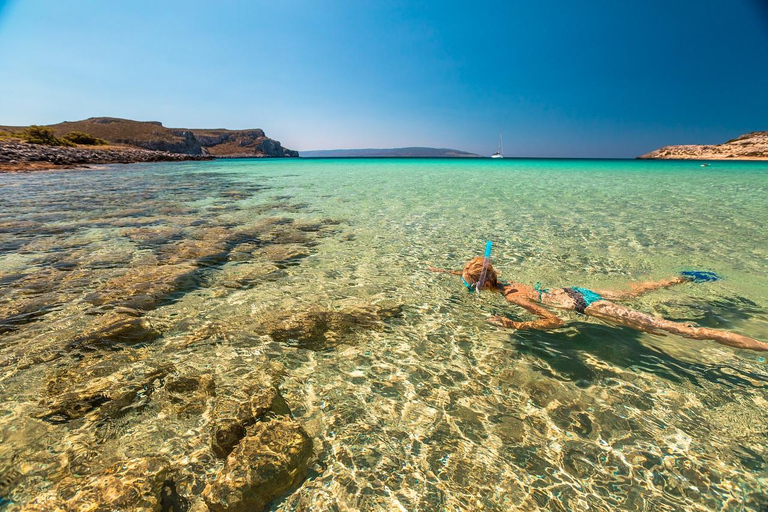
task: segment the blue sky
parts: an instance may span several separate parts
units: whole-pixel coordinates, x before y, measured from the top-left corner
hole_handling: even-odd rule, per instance
[[[495,150],[499,132],[504,134],[505,154],[514,156],[632,157],[665,144],[718,143],[749,131],[768,129],[768,0],[521,1],[429,2],[407,1],[218,1],[135,0],[130,2],[33,0],[0,0],[0,124],[46,124],[101,115],[161,121],[171,127],[261,128],[288,147],[298,150],[367,147],[436,146],[489,154]]]

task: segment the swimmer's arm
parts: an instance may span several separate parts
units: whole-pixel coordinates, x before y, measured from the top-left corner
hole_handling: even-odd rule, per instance
[[[489,322],[501,327],[523,330],[533,329],[540,330],[545,330],[557,328],[564,325],[564,321],[556,315],[537,303],[526,298],[513,296],[515,295],[510,293],[505,296],[507,301],[517,305],[540,317],[539,320],[519,322],[500,316],[493,316],[487,319]]]
[[[462,271],[440,269],[433,267],[427,267],[426,269],[433,272],[444,273],[449,273],[455,275],[462,275]]]

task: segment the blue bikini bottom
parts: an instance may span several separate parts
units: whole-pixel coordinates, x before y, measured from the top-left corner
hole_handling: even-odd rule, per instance
[[[571,287],[562,289],[574,300],[575,304],[574,308],[578,313],[584,314],[587,307],[593,303],[600,300],[605,300],[602,296],[595,292],[588,289],[577,287]]]

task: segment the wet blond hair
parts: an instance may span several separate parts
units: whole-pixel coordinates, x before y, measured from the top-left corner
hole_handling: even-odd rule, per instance
[[[479,281],[482,270],[484,257],[475,257],[465,264],[462,274],[464,280],[471,285],[475,284]],[[497,273],[493,268],[491,263],[489,262],[487,267],[486,278],[486,282],[491,284],[491,287],[494,288],[498,286],[497,277]]]

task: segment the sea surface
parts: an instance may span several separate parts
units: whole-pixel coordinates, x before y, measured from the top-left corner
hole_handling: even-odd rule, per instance
[[[171,462],[179,492],[192,500],[224,463],[208,456],[210,411],[204,399],[182,415],[161,382],[145,378],[151,368],[166,367],[174,375],[211,375],[218,393],[247,388],[252,371],[271,372],[294,417],[313,439],[314,451],[306,481],[268,506],[272,510],[742,510],[768,509],[768,364],[763,353],[728,348],[714,342],[642,333],[564,311],[565,327],[549,332],[505,331],[486,322],[488,315],[532,318],[494,294],[469,294],[456,276],[425,271],[428,265],[457,270],[493,240],[492,262],[504,278],[549,287],[623,288],[630,282],[667,278],[685,269],[715,270],[723,280],[656,291],[626,303],[636,309],[671,319],[768,339],[768,162],[621,161],[615,160],[278,159],[118,165],[85,170],[0,175],[0,508],[21,506],[67,482],[93,475],[122,461],[160,456]],[[329,313],[347,313],[349,322],[341,327],[320,322],[294,336],[273,326]],[[82,410],[67,409],[67,397],[85,395],[92,378],[110,381]],[[140,317],[143,323],[114,334],[110,322]]]

